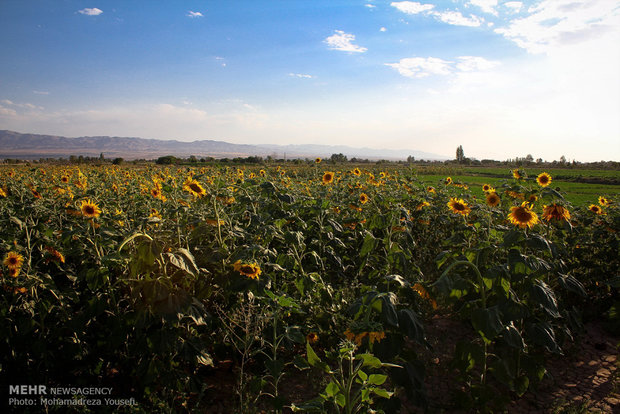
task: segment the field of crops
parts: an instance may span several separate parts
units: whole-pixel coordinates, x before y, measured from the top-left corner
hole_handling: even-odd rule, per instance
[[[398,412],[402,401],[424,407],[427,403],[425,368],[430,363],[424,323],[434,314],[448,315],[469,330],[474,339],[457,343],[451,360],[460,380],[445,400],[465,409],[498,411],[543,380],[547,355],[563,353],[582,333],[583,320],[603,318],[611,329],[618,329],[620,201],[612,185],[576,198],[552,173],[521,171],[479,181],[465,175],[456,177],[419,175],[406,167],[328,165],[318,159],[314,164],[225,167],[91,166],[19,166],[0,168],[0,248],[1,266],[0,371],[15,384],[69,385],[80,387],[112,386],[115,398],[135,398],[138,404],[113,407],[114,412],[204,412],[229,383],[229,412],[292,411],[341,412]],[[301,393],[291,393],[291,383],[306,385]],[[68,407],[47,407],[50,412],[66,412]],[[76,405],[73,412],[93,412],[87,407]]]

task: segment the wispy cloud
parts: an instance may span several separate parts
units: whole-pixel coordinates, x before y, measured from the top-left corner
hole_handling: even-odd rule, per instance
[[[461,56],[456,58],[456,61],[448,61],[434,57],[429,57],[425,58],[421,57],[405,58],[396,63],[387,63],[384,65],[394,68],[403,76],[411,78],[424,78],[433,75],[440,75],[444,76],[462,72],[482,71],[491,69],[499,65],[499,62],[487,60],[481,57],[471,56]]]
[[[512,20],[506,27],[495,29],[496,33],[500,34],[516,43],[520,47],[532,53],[544,53],[556,47],[573,44],[599,37],[609,32],[616,31],[620,28],[620,10],[617,1],[609,0],[544,0],[540,3],[528,9],[528,15],[522,18]],[[511,2],[513,6],[516,10],[516,2]]]
[[[200,12],[195,12],[190,10],[186,16],[192,18],[196,18],[203,17],[203,14]]]
[[[299,78],[303,78],[307,79],[314,78],[314,76],[308,74],[292,73],[287,74],[291,77]]]
[[[418,2],[406,1],[402,1],[400,2],[392,2],[390,5],[396,8],[400,11],[407,14],[416,14],[432,10],[435,6],[432,4],[422,4]]]
[[[464,16],[458,11],[452,11],[448,10],[444,11],[437,11],[434,4],[422,4],[417,2],[405,1],[401,2],[392,2],[391,5],[400,11],[406,14],[413,15],[422,14],[426,16],[431,16],[437,20],[441,21],[448,24],[454,25],[474,27],[480,26],[485,20],[472,14],[468,17]]]
[[[483,12],[491,14],[497,16],[498,14],[497,10],[495,8],[498,4],[498,0],[470,0],[470,4],[479,7]]]
[[[102,14],[103,12],[101,9],[97,8],[85,8],[80,10],[79,9],[78,13],[89,16],[96,16]]]
[[[326,38],[324,41],[330,49],[349,52],[353,52],[362,53],[367,51],[367,48],[356,45],[353,43],[355,40],[355,35],[347,33],[343,31],[339,30],[335,30],[335,34]]]
[[[521,9],[523,5],[523,3],[519,1],[508,1],[510,2],[503,3],[503,6],[508,8],[511,12],[519,12]]]
[[[376,6],[372,4],[368,3],[369,4],[365,4],[365,8],[366,7],[370,9],[372,9],[376,8]]]
[[[33,90],[33,93],[37,95],[48,95],[51,93],[48,91],[43,91]]]
[[[443,12],[435,12],[431,13],[434,17],[443,22],[448,24],[455,25],[463,26],[476,27],[480,26],[484,20],[474,15],[471,15],[468,17],[463,16],[460,12],[456,11],[445,11]]]

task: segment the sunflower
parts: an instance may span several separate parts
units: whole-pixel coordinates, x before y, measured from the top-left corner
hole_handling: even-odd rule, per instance
[[[258,264],[254,263],[243,263],[238,259],[233,265],[235,271],[238,271],[242,275],[246,276],[253,279],[258,279],[262,272]]]
[[[319,337],[317,333],[316,332],[312,332],[306,335],[307,342],[311,344],[316,343],[319,339]]]
[[[315,159],[315,163],[317,164],[320,164],[322,160],[320,157],[318,157]]]
[[[426,189],[427,192],[432,193],[436,193],[436,189],[435,191],[434,187],[430,186],[429,185]]]
[[[206,195],[206,191],[201,185],[199,182],[191,178],[188,178],[183,184],[183,190],[190,193],[192,196],[200,198]]]
[[[375,342],[379,342],[386,337],[385,332],[381,331],[379,332],[370,332],[368,333],[369,339],[369,341],[371,344]]]
[[[610,200],[602,196],[599,196],[598,201],[601,206],[608,206],[610,204]]]
[[[334,178],[334,172],[326,171],[323,176],[322,178],[322,182],[325,184],[329,184],[333,182]]]
[[[542,218],[548,221],[550,221],[554,219],[559,221],[563,220],[567,221],[570,220],[570,215],[569,211],[562,206],[554,203],[548,206],[543,206],[543,211]]]
[[[7,193],[4,189],[0,187],[0,197],[7,197]]]
[[[65,184],[69,183],[69,177],[68,175],[64,175],[61,177],[61,181],[64,185]]]
[[[364,193],[362,193],[359,198],[360,203],[364,204],[368,202],[369,201],[369,197]]]
[[[598,215],[600,215],[604,214],[603,210],[600,206],[593,204],[591,205],[590,205],[588,209],[592,212]]]
[[[160,213],[159,213],[157,209],[153,208],[151,208],[150,213],[148,217],[151,218],[155,218],[162,219],[162,217]]]
[[[360,176],[361,174],[361,170],[359,168],[355,168],[352,172],[354,176]]]
[[[465,202],[461,199],[451,198],[449,202],[447,203],[448,207],[452,210],[452,212],[466,216],[471,212],[471,210]]]
[[[19,275],[21,268],[17,267],[19,268],[10,268],[9,271],[9,276],[16,278]]]
[[[552,178],[548,173],[544,172],[537,176],[536,180],[539,185],[543,187],[546,187],[551,183],[552,179]]]
[[[4,259],[3,264],[11,270],[12,269],[20,269],[24,261],[24,257],[21,254],[11,251],[9,252],[8,252]]]
[[[537,201],[538,199],[538,197],[534,194],[530,194],[528,197],[528,201],[531,203],[533,203]]]
[[[267,176],[266,175],[266,171],[262,169],[259,171],[259,175],[263,177]]]
[[[483,192],[492,192],[496,190],[492,187],[492,186],[488,184],[484,184],[482,187]]]
[[[41,199],[42,197],[40,193],[34,188],[30,188],[31,192],[36,199]]]
[[[44,249],[47,251],[52,255],[52,260],[58,261],[62,263],[65,263],[65,258],[63,254],[57,250],[50,246],[48,246]]]
[[[431,204],[426,201],[423,201],[416,206],[416,211],[420,211],[421,210],[425,207],[429,206]]]
[[[512,169],[512,174],[515,179],[519,180],[524,178],[523,175],[522,171],[518,169],[514,169],[513,171]]]
[[[452,183],[452,179],[451,177],[447,177],[444,182],[447,186],[448,185]]]
[[[511,223],[521,228],[529,227],[530,228],[538,223],[538,216],[528,206],[525,201],[521,206],[515,206],[511,207],[511,213],[509,213],[508,218]]]
[[[500,204],[501,199],[500,199],[499,195],[495,192],[490,192],[486,194],[486,204],[491,207],[495,207]]]
[[[101,210],[98,206],[89,199],[85,200],[82,200],[80,209],[83,216],[87,218],[95,218],[99,217],[102,211]]]

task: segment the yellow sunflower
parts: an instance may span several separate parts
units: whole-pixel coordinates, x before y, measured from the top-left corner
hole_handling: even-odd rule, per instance
[[[183,190],[190,193],[192,196],[200,198],[206,195],[206,191],[199,182],[191,178],[188,178],[183,184]]]
[[[447,186],[448,185],[452,183],[452,179],[451,177],[447,177],[444,182]]]
[[[492,187],[492,186],[488,184],[484,184],[482,187],[483,192],[492,192],[496,190]]]
[[[467,204],[461,199],[451,198],[449,202],[447,203],[448,207],[452,210],[452,212],[466,216],[471,212],[471,210]]]
[[[430,186],[429,185],[426,189],[427,192],[432,193],[436,193],[436,189],[435,191],[434,187]]]
[[[521,228],[532,227],[538,223],[538,216],[528,206],[525,201],[521,206],[515,206],[511,207],[511,213],[509,213],[508,218],[511,223]]]
[[[322,160],[320,157],[318,157],[315,159],[315,163],[317,164],[320,164]]]
[[[64,175],[61,177],[61,181],[64,185],[65,184],[69,183],[69,177],[68,175]]]
[[[99,217],[102,211],[101,210],[98,206],[98,205],[93,202],[89,199],[85,200],[82,200],[80,209],[83,216],[87,218],[95,218]]]
[[[426,201],[423,201],[416,206],[416,211],[420,211],[421,210],[425,207],[429,206],[431,204]]]
[[[0,188],[0,197],[7,197],[7,192],[2,188]]]
[[[368,202],[369,201],[369,197],[364,193],[362,193],[359,198],[360,203],[364,204]]]
[[[592,212],[598,215],[600,215],[604,214],[603,210],[600,206],[593,204],[591,205],[590,205],[588,209]]]
[[[500,199],[499,195],[495,192],[490,192],[486,194],[486,204],[491,207],[495,207],[500,204],[501,199]]]
[[[21,254],[11,251],[9,252],[8,252],[4,259],[3,264],[10,269],[20,269],[24,261],[24,257]]]
[[[568,210],[562,206],[554,203],[548,206],[544,206],[543,211],[542,218],[548,221],[555,220],[559,221],[563,220],[567,221],[570,220],[570,214]]]
[[[258,264],[254,263],[243,263],[238,259],[233,265],[234,270],[239,272],[240,274],[248,277],[254,279],[258,279],[262,272]]]
[[[601,206],[608,206],[610,204],[610,200],[602,196],[599,196],[598,201]]]
[[[355,168],[352,172],[354,176],[360,176],[361,174],[361,170],[359,168]]]
[[[522,171],[518,169],[514,169],[513,171],[512,169],[512,174],[515,179],[519,180],[524,178],[523,175]]]
[[[334,178],[334,172],[326,171],[323,176],[322,178],[322,182],[325,184],[329,184],[333,182]]]
[[[551,183],[552,179],[552,178],[548,173],[544,172],[540,174],[539,174],[536,179],[537,182],[540,186],[545,187],[549,185]]]

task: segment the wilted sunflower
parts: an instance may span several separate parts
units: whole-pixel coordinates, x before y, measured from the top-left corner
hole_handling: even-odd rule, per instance
[[[235,271],[238,271],[242,275],[246,276],[253,279],[258,279],[262,272],[258,264],[254,263],[243,263],[238,259],[233,265]]]
[[[82,200],[80,209],[83,216],[87,218],[95,218],[99,217],[102,211],[101,210],[98,206],[98,205],[94,203],[89,199],[85,200]]]
[[[600,215],[604,214],[603,209],[597,205],[593,204],[591,205],[590,205],[588,209],[592,212],[598,215]]]
[[[188,178],[183,184],[183,190],[189,192],[192,196],[200,198],[206,195],[206,191],[201,185],[199,182],[191,178]]]
[[[362,193],[359,198],[360,203],[364,204],[368,202],[369,201],[369,197],[364,193]]]
[[[501,199],[500,199],[499,195],[495,192],[488,192],[486,196],[486,204],[491,207],[495,207],[500,204]]]
[[[323,176],[322,178],[322,182],[325,184],[329,184],[333,182],[334,178],[334,172],[326,171]]]
[[[8,252],[4,259],[3,264],[11,270],[12,269],[20,269],[24,261],[24,257],[21,254],[11,251],[9,252]]]
[[[461,199],[451,198],[449,202],[447,203],[448,207],[452,210],[452,212],[466,216],[471,212],[471,210],[465,202]]]
[[[548,206],[543,206],[543,212],[542,216],[544,220],[550,221],[554,219],[559,221],[563,220],[567,221],[570,220],[570,214],[568,210],[562,206],[554,203]]]
[[[319,337],[317,333],[316,332],[312,332],[306,335],[307,342],[311,344],[316,343],[319,339]]]
[[[536,179],[537,182],[540,186],[545,187],[549,185],[551,183],[552,179],[552,178],[548,173],[544,172],[540,174],[539,174]]]
[[[529,227],[530,228],[538,223],[538,216],[528,206],[525,201],[521,206],[515,206],[511,207],[511,213],[509,213],[508,218],[511,223],[521,228]]]
[[[610,200],[602,196],[599,196],[598,201],[601,206],[608,206],[610,204]]]

